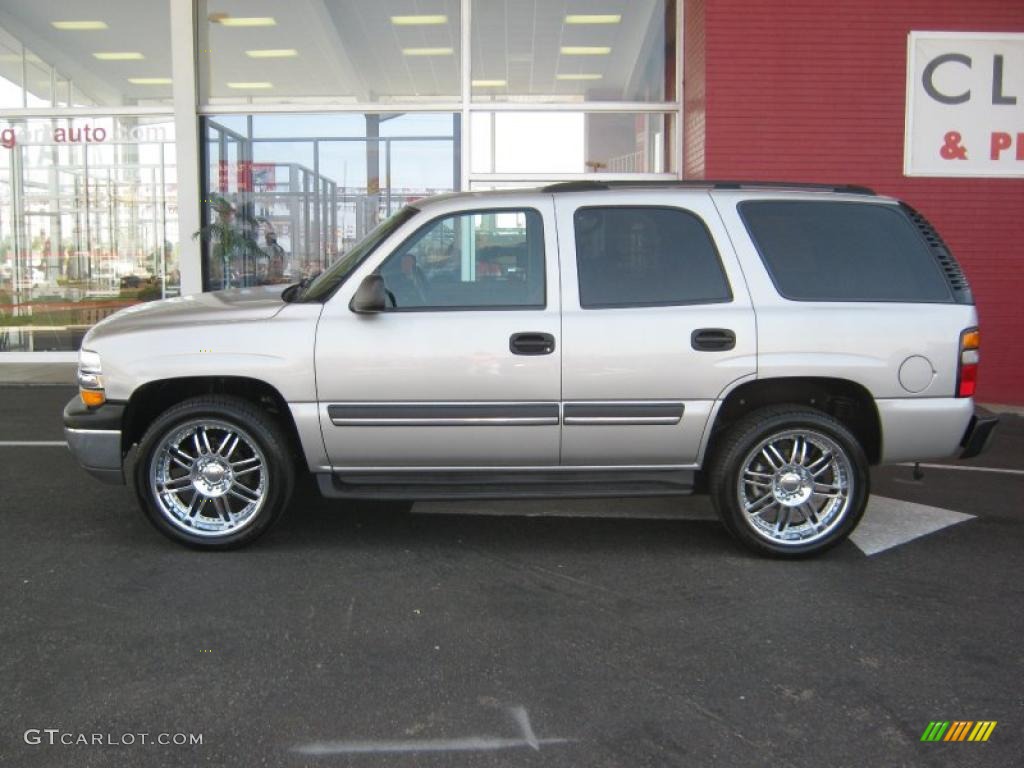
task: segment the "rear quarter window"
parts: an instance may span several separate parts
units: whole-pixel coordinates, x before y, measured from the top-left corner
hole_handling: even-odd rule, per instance
[[[747,201],[738,206],[741,216],[780,295],[795,301],[951,303],[953,298],[939,265],[918,232],[902,211],[894,206],[869,203],[814,201]]]

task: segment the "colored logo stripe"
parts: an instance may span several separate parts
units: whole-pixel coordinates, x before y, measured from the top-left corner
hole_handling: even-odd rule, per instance
[[[987,741],[997,723],[996,721],[979,721],[968,738],[969,741]]]
[[[954,721],[943,741],[961,741],[966,737],[968,730],[974,723],[970,721]]]
[[[923,732],[920,741],[925,742],[936,742],[940,741],[951,742],[973,741],[980,742],[988,740],[998,721],[931,721]]]

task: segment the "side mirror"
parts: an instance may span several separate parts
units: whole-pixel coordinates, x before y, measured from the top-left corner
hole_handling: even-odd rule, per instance
[[[387,292],[383,277],[378,274],[371,274],[365,277],[350,302],[350,308],[353,312],[361,314],[372,314],[387,311]]]

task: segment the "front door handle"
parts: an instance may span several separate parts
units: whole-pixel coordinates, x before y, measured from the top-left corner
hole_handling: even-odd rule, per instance
[[[544,355],[551,354],[555,349],[555,339],[553,335],[547,333],[531,332],[523,332],[514,334],[510,337],[509,346],[512,353],[519,355]]]
[[[691,335],[691,345],[694,350],[701,351],[728,351],[736,347],[736,337],[733,330],[717,328],[696,329]]]

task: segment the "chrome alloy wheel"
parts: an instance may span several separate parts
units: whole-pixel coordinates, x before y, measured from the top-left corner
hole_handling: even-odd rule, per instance
[[[757,535],[777,545],[799,546],[817,541],[827,536],[841,523],[850,507],[854,480],[852,464],[844,449],[832,439],[818,432],[807,430],[788,430],[774,434],[758,443],[743,459],[737,483],[737,493],[745,521]]]
[[[234,534],[256,519],[266,500],[269,481],[268,463],[257,443],[243,430],[222,421],[204,419],[186,422],[167,434],[154,449],[149,472],[150,486],[158,508],[172,525],[191,534],[213,538]]]

